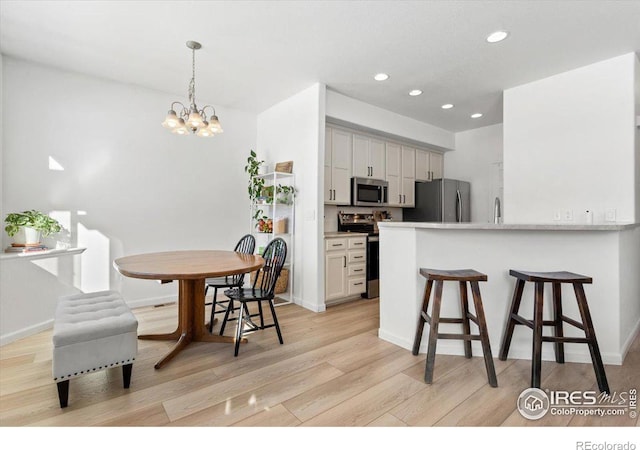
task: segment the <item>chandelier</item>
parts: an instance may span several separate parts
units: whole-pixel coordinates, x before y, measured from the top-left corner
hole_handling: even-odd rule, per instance
[[[188,93],[190,106],[188,108],[182,103],[177,101],[172,103],[167,115],[161,125],[173,133],[181,135],[192,133],[202,137],[214,136],[223,132],[214,108],[208,104],[199,110],[195,101],[195,51],[202,47],[200,43],[193,41],[187,41],[186,46],[192,50],[192,77],[189,84]],[[206,112],[207,108],[211,109],[212,113],[207,117]],[[179,105],[181,108],[178,114],[174,105]]]

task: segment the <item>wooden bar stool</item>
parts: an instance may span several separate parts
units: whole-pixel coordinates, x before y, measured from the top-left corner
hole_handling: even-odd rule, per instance
[[[422,307],[419,317],[412,353],[417,356],[421,341],[425,322],[430,324],[428,347],[425,372],[425,383],[432,384],[433,376],[437,339],[459,339],[464,340],[465,358],[472,358],[471,340],[481,340],[489,384],[493,387],[497,387],[497,379],[493,362],[481,296],[478,281],[487,281],[487,275],[483,274],[471,269],[453,270],[440,270],[421,268],[419,273],[426,278],[426,282]],[[441,300],[444,281],[459,281],[462,318],[450,318],[440,317]],[[455,323],[462,324],[464,334],[442,333],[438,332],[439,323]],[[466,282],[470,282],[476,315],[470,314],[469,309]],[[434,280],[435,282],[435,293],[431,317],[427,312]],[[470,329],[470,319],[479,327],[479,335],[472,335]]]
[[[499,356],[499,360],[506,360],[508,353],[515,325],[525,325],[533,330],[533,341],[531,387],[540,388],[541,374],[541,356],[542,342],[553,342],[557,363],[564,363],[564,343],[584,343],[588,344],[599,388],[601,392],[609,393],[609,388],[583,286],[584,283],[592,284],[592,278],[569,272],[534,272],[510,270],[510,275],[517,278],[513,297]],[[563,315],[562,308],[561,284],[572,283],[582,320],[582,323]],[[526,281],[535,283],[534,306],[534,320],[527,320],[518,314],[524,287]],[[552,283],[553,297],[553,320],[543,320],[543,303],[544,285],[547,281]],[[565,322],[584,331],[585,338],[563,336],[563,326]],[[543,336],[543,326],[554,326],[554,336]]]

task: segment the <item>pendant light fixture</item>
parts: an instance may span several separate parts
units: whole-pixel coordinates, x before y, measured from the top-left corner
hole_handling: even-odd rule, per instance
[[[187,41],[186,46],[192,50],[192,77],[189,84],[188,93],[190,106],[188,108],[179,101],[173,102],[162,125],[173,133],[181,135],[185,135],[191,133],[203,137],[207,137],[214,136],[223,132],[214,108],[208,104],[199,110],[195,101],[195,51],[202,47],[200,43],[193,41]],[[206,111],[208,107],[213,111],[207,119]],[[175,105],[180,105],[180,112],[176,113]]]

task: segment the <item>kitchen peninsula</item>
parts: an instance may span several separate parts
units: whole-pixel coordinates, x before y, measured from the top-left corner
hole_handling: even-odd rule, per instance
[[[380,236],[380,320],[379,337],[407,349],[411,349],[425,282],[418,272],[421,267],[441,269],[474,269],[488,275],[488,281],[480,284],[493,355],[497,357],[515,281],[509,274],[510,269],[538,271],[569,271],[593,277],[593,285],[584,285],[603,359],[606,364],[620,365],[640,326],[640,224],[564,225],[523,225],[519,224],[386,222],[379,224]],[[531,359],[531,329],[516,326],[508,358]],[[453,283],[445,283],[441,316],[460,317],[458,287]],[[587,345],[566,344],[566,361],[591,362]],[[563,290],[563,307],[566,316],[580,318],[572,289],[565,286]],[[437,353],[464,355],[462,341],[438,341]],[[525,289],[520,310],[525,317],[531,318],[533,309],[533,289],[529,282]],[[544,343],[542,356],[544,360],[554,360],[552,343]],[[545,318],[550,317],[551,289],[548,285],[545,292]],[[565,325],[565,336],[583,336],[581,330]],[[459,332],[459,325],[441,324],[441,331],[449,329]],[[474,356],[482,356],[479,342],[473,342]],[[423,338],[420,352],[425,354],[427,341]]]

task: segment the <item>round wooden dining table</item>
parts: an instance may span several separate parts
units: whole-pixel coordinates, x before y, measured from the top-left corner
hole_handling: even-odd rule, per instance
[[[154,367],[160,369],[190,343],[194,341],[233,343],[235,338],[210,334],[205,323],[205,279],[251,272],[263,267],[264,259],[258,255],[251,255],[229,251],[205,250],[192,250],[151,253],[128,256],[114,260],[113,265],[118,272],[127,277],[167,282],[179,280],[179,301],[178,324],[176,330],[170,333],[139,335],[138,339],[161,340],[178,340],[170,352],[157,362]]]

